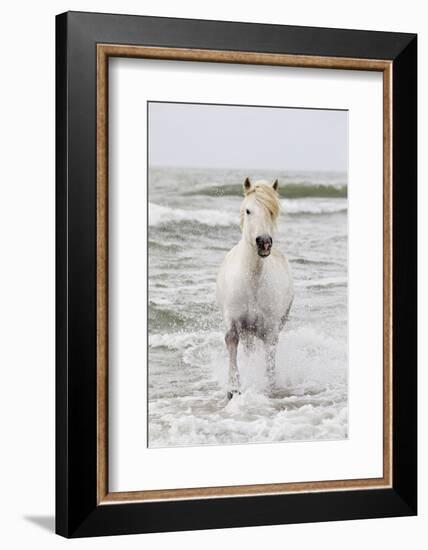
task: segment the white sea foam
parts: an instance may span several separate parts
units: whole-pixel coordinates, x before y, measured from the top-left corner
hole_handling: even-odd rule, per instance
[[[262,345],[257,345],[255,351],[248,355],[240,349],[238,357],[241,372],[242,394],[229,401],[225,398],[227,374],[227,353],[223,344],[223,332],[203,332],[152,335],[150,339],[150,347],[164,346],[181,352],[186,375],[174,388],[172,394],[150,402],[150,443],[151,447],[313,440],[347,438],[346,355],[335,339],[312,328],[301,328],[282,333],[277,352],[277,389],[274,394],[267,394]],[[179,393],[181,384],[187,388],[185,393]]]
[[[222,333],[213,332],[197,331],[195,332],[180,332],[161,334],[149,334],[149,346],[152,348],[159,348],[163,347],[171,349],[183,350],[189,347],[194,348],[200,344],[206,344],[221,338]]]
[[[219,210],[209,209],[195,209],[189,210],[174,208],[163,206],[153,203],[149,203],[149,226],[156,226],[169,224],[172,222],[184,222],[182,221],[195,222],[210,226],[225,226],[236,225],[238,222],[238,213],[233,214]]]
[[[220,410],[210,410],[208,414],[200,414],[191,403],[182,415],[164,412],[162,425],[150,426],[151,447],[208,445],[254,443],[270,443],[288,441],[345,439],[347,435],[347,406],[343,403],[339,406],[332,404],[323,406],[303,405],[298,408],[287,408],[287,400],[264,400],[260,394],[247,392],[236,397]]]
[[[203,225],[212,226],[232,226],[237,224],[237,212],[230,212],[222,210],[210,209],[189,209],[173,208],[156,204],[157,203],[149,203],[149,226],[156,226],[165,225],[176,222],[195,222]],[[347,207],[346,199],[323,199],[311,198],[309,199],[285,199],[281,200],[281,204],[283,211],[287,214],[328,214],[346,211]]]
[[[332,213],[343,212],[347,210],[347,200],[342,198],[336,199],[312,198],[306,199],[285,199],[281,200],[281,205],[284,212],[290,214],[328,214]]]

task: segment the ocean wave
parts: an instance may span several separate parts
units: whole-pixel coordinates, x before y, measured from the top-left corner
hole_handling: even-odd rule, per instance
[[[196,223],[210,227],[218,226],[223,227],[234,226],[239,223],[239,215],[238,211],[232,213],[227,211],[221,210],[219,204],[219,209],[187,209],[173,208],[149,202],[149,225],[153,227],[167,225],[173,223]],[[282,199],[281,204],[283,212],[290,215],[298,215],[309,214],[314,215],[338,213],[347,211],[347,204],[346,200],[332,199]]]
[[[312,197],[317,198],[347,198],[347,185],[343,183],[332,184],[325,182],[314,183],[307,181],[300,181],[284,184],[279,186],[279,194],[281,198],[308,198]],[[242,183],[228,184],[223,185],[213,184],[189,191],[185,194],[193,196],[195,195],[212,197],[233,196],[242,196]]]
[[[203,225],[212,226],[228,226],[238,224],[238,213],[233,214],[219,210],[209,209],[200,209],[188,210],[168,207],[149,202],[149,226],[157,226],[169,224],[172,222],[195,222]]]
[[[200,331],[150,335],[149,344],[152,350],[165,348],[181,355],[181,364],[174,363],[172,370],[163,372],[164,391],[149,393],[149,447],[257,443],[268,442],[342,439],[347,437],[347,353],[342,341],[314,327],[306,326],[282,332],[277,350],[276,389],[273,393],[267,392],[263,344],[257,342],[254,353],[248,354],[240,347],[238,353],[238,363],[240,367],[242,394],[227,402],[226,396],[228,356],[224,343],[224,333],[219,331]]]
[[[185,320],[182,315],[174,310],[163,307],[160,307],[152,302],[149,303],[148,313],[150,326],[152,329],[156,329],[161,330],[165,328],[172,329],[178,329],[184,326]]]
[[[313,391],[319,391],[331,384],[344,383],[346,376],[347,351],[341,339],[313,327],[287,328],[281,332],[277,352],[277,381],[280,387],[291,387],[298,393]],[[203,330],[189,331],[181,330],[176,332],[163,333],[151,332],[149,336],[149,347],[153,349],[158,348],[167,348],[182,353],[183,362],[205,373],[208,378],[214,377],[222,387],[227,381],[228,354],[224,342],[224,331],[214,330]],[[240,346],[238,350],[238,362],[242,365],[241,376],[244,388],[254,387],[258,390],[263,390],[266,382],[264,368],[259,367],[264,364],[264,351],[262,343],[257,340],[254,352],[249,354]],[[190,389],[192,380],[185,380]]]
[[[214,341],[221,341],[222,333],[218,332],[211,332],[201,331],[189,332],[181,331],[183,332],[167,333],[161,334],[155,333],[149,335],[149,347],[154,348],[163,348],[183,350],[190,347],[195,347],[204,344],[212,343]]]
[[[169,409],[168,403],[164,403],[161,410],[151,404],[149,406],[150,421],[149,426],[149,447],[154,448],[205,445],[222,445],[260,443],[271,443],[289,441],[341,440],[347,438],[347,402],[331,402],[325,405],[315,406],[309,403],[296,408],[288,406],[286,400],[269,399],[257,393],[249,391],[233,398],[223,409],[213,406],[204,412],[200,409],[198,401],[184,399],[182,414],[177,415]],[[163,422],[155,422],[161,412]]]
[[[299,257],[295,257],[290,255],[288,255],[288,259],[290,263],[299,264],[297,265],[320,266],[330,266],[332,265],[341,266],[341,262],[332,261],[331,259],[327,260],[318,260],[310,258]]]
[[[313,215],[338,213],[347,211],[347,201],[343,200],[333,199],[329,200],[317,199],[310,200],[306,199],[299,200],[299,199],[285,199],[280,202],[284,212],[288,214],[315,214]]]
[[[314,288],[322,289],[323,288],[331,288],[339,286],[346,286],[348,282],[347,277],[330,277],[328,278],[319,279],[313,280],[306,280],[298,281],[295,283],[297,287]]]

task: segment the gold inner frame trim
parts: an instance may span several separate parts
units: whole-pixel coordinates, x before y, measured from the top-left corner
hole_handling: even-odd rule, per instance
[[[384,488],[392,486],[392,426],[393,414],[392,391],[392,73],[393,65],[391,61],[281,54],[177,48],[97,44],[97,244],[97,501],[98,505],[106,505],[111,503],[231,497],[272,494]],[[159,490],[143,490],[124,492],[109,492],[108,483],[108,61],[109,57],[119,57],[227,63],[352,70],[374,71],[383,72],[383,476],[378,478],[317,481]]]

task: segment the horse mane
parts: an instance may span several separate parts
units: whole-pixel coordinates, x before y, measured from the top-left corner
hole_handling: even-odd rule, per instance
[[[252,184],[250,189],[243,194],[247,197],[254,193],[256,198],[256,201],[265,207],[271,215],[274,224],[275,224],[280,213],[280,207],[279,196],[276,190],[268,182],[262,181],[258,181]],[[243,200],[240,210],[240,223],[241,231],[243,226],[245,217],[244,214],[244,202]]]

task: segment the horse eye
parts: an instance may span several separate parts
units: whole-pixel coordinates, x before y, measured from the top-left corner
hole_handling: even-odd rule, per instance
[[[250,214],[250,210],[246,209],[246,214],[249,215]]]

